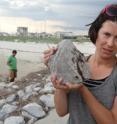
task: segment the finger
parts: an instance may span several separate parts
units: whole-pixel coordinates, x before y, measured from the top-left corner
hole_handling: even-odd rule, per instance
[[[63,78],[61,76],[60,79],[59,78],[58,83],[62,84],[63,82]]]
[[[45,54],[47,54],[52,50],[50,49],[46,50],[42,53]]]
[[[56,73],[53,73],[51,76],[51,81],[54,82],[57,80],[57,76]]]
[[[58,48],[54,47],[53,46],[50,50],[53,54],[56,53],[56,52]]]
[[[54,49],[50,49],[49,51],[44,53],[44,55],[49,55],[50,56],[54,54],[55,54],[55,50]]]
[[[63,83],[63,78],[58,79],[60,80],[56,80],[56,83],[55,83],[58,88],[61,89],[66,89],[64,90],[68,89],[67,85],[65,85],[64,81]]]
[[[53,49],[51,49],[49,54],[51,55],[55,54],[55,50]]]
[[[63,78],[61,78],[57,79],[57,77],[56,73],[55,73],[51,75],[51,80],[53,84],[56,89],[61,89],[65,90],[68,89],[65,84],[64,86],[63,83]]]
[[[57,51],[59,49],[57,47],[53,50]]]
[[[50,57],[50,54],[44,54],[43,58]]]
[[[78,84],[66,83],[66,84],[69,88],[70,89],[77,89],[82,86],[82,83]]]
[[[48,62],[50,57],[49,56],[45,58],[44,57],[43,63],[44,61],[44,64],[48,65]]]
[[[56,50],[56,47],[53,46],[51,49]]]
[[[58,49],[57,47],[55,48],[54,46],[53,50],[53,54],[55,54]]]
[[[57,89],[67,90],[68,88],[66,86],[60,85],[55,87],[59,88]]]
[[[56,88],[61,89],[65,89],[66,87],[66,86],[62,84],[63,80],[62,78],[58,79],[56,78],[58,77],[53,77],[54,79],[53,78],[53,83],[55,87]]]
[[[62,85],[63,85],[63,78],[62,77],[60,78],[58,80],[57,79],[55,83],[57,84],[55,85],[59,85],[57,86]]]
[[[65,83],[66,87],[69,87],[67,88],[71,89],[71,84],[67,82]]]
[[[60,89],[64,89],[65,90],[69,88],[65,85],[59,83],[55,83],[55,88]]]

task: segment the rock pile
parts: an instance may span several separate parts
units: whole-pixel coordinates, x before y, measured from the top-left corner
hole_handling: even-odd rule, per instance
[[[54,88],[50,80],[50,77],[47,69],[45,69],[38,72],[32,73],[23,78],[19,81],[9,83],[2,79],[1,78],[0,85],[0,124],[34,124],[34,122],[42,118],[47,116],[49,111],[53,108],[54,108],[54,102],[53,98]]]

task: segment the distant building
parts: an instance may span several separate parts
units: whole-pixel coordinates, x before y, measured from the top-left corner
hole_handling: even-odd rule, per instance
[[[28,34],[28,27],[17,27],[17,34],[20,35],[27,36]]]
[[[56,33],[55,31],[55,36],[59,38],[66,39],[76,39],[78,37],[71,32],[63,32],[57,31]]]
[[[5,32],[0,32],[0,36],[8,36],[11,35]]]

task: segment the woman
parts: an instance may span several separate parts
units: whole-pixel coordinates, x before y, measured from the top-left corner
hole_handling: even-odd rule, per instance
[[[63,116],[64,116],[69,113],[69,117],[68,124],[117,124],[117,59],[115,55],[117,51],[117,4],[113,4],[106,6],[101,12],[94,22],[89,25],[91,25],[89,31],[89,36],[91,40],[95,45],[96,47],[95,54],[91,55],[88,59],[87,61],[89,65],[91,74],[91,79],[87,80],[81,84],[77,84],[67,83],[64,86],[62,83],[62,79],[58,79],[57,80],[56,75],[52,75],[51,79],[53,84],[56,89],[55,94],[55,105],[58,115]],[[44,58],[45,64],[47,64],[50,57],[50,56],[56,52],[55,48],[49,50],[44,52]]]

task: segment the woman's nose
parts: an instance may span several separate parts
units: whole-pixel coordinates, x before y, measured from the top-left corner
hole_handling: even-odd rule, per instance
[[[107,41],[107,45],[111,47],[114,45],[114,39],[113,38],[109,38]]]

